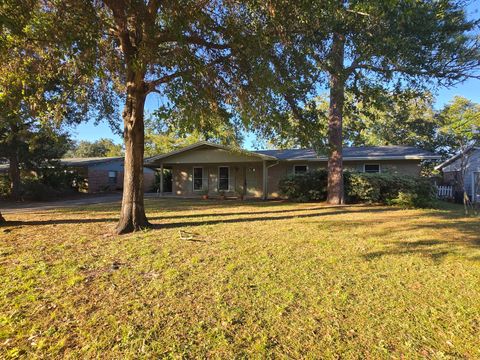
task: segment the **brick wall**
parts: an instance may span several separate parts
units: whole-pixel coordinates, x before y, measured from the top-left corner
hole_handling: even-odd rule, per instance
[[[108,175],[109,170],[102,169],[98,169],[94,167],[90,167],[88,170],[88,193],[94,193],[99,192],[110,191],[123,190],[124,171],[117,171],[117,178],[115,183],[110,183]],[[144,191],[149,191],[152,189],[154,182],[154,172],[148,171],[144,171]]]

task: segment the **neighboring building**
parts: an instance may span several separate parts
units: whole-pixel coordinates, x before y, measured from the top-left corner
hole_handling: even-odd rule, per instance
[[[84,192],[93,193],[106,191],[123,190],[124,162],[123,157],[98,157],[96,158],[66,158],[60,160],[61,164],[68,168],[76,171],[79,175],[85,179],[86,186],[83,190]],[[155,173],[152,169],[144,168],[144,190],[149,191],[153,188]]]
[[[145,166],[159,170],[164,179],[161,188],[161,193],[170,193],[175,196],[188,197],[206,194],[215,196],[223,193],[227,196],[242,194],[252,198],[279,198],[279,180],[291,173],[301,173],[321,168],[326,168],[328,160],[326,156],[318,156],[313,150],[303,149],[248,151],[241,150],[206,142],[200,142],[181,149],[146,159]],[[392,146],[380,147],[348,147],[343,150],[344,162],[344,168],[354,171],[367,172],[384,172],[420,176],[421,166],[421,160],[439,160],[440,156],[414,147]]]
[[[464,163],[464,185],[467,193],[472,201],[480,201],[480,147],[471,146],[465,150]],[[456,191],[464,191],[460,187],[461,179],[462,157],[462,153],[458,153],[436,167],[435,169],[442,170],[444,182],[449,185],[452,185]]]
[[[98,157],[94,158],[68,158],[60,159],[60,164],[77,173],[83,180],[81,185],[78,190],[82,192],[93,193],[107,191],[122,190],[123,186],[124,162],[123,157]],[[144,191],[151,191],[154,185],[155,173],[152,169],[144,168]],[[0,164],[0,173],[8,174],[8,164]]]

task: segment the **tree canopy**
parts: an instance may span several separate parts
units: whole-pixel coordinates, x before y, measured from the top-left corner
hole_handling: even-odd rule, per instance
[[[84,140],[75,142],[71,145],[69,150],[65,153],[64,157],[77,157],[81,158],[96,157],[114,157],[123,156],[123,152],[122,145],[116,143],[110,139],[103,138],[95,141],[86,141]]]

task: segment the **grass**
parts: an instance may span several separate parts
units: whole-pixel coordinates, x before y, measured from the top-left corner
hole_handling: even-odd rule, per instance
[[[108,236],[115,223],[119,205],[105,205],[23,214],[7,214],[7,218],[17,222],[0,230],[0,358],[245,358],[432,358],[480,358],[480,219],[463,217],[461,208],[450,205],[438,210],[403,210],[398,208],[361,206],[329,207],[323,204],[297,204],[278,202],[262,202],[148,200],[147,213],[157,229],[124,236]]]

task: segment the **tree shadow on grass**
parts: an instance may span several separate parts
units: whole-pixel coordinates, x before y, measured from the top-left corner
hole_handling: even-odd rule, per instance
[[[434,211],[425,214],[441,219],[441,223],[425,221],[417,224],[407,224],[399,228],[400,235],[405,233],[405,238],[408,238],[408,234],[417,233],[423,234],[426,230],[445,234],[440,238],[428,238],[414,241],[406,240],[390,241],[385,244],[386,249],[372,252],[362,256],[368,260],[372,260],[386,256],[420,255],[431,259],[436,262],[442,261],[446,255],[458,255],[466,257],[471,260],[480,261],[480,219],[475,217],[466,217],[457,211],[450,209],[442,212]],[[452,230],[461,234],[461,237],[449,237]]]
[[[215,219],[174,222],[168,222],[157,224],[152,224],[152,229],[165,229],[211,225],[226,223],[243,223],[263,221],[274,221],[305,218],[321,217],[332,215],[364,213],[376,213],[385,211],[385,208],[360,207],[342,206],[323,206],[314,208],[283,210],[279,210],[256,212],[240,212],[199,214],[172,216],[163,216],[149,217],[149,220],[169,220],[204,217],[215,217]],[[40,220],[10,221],[2,226],[35,226],[50,225],[73,224],[88,224],[93,223],[116,222],[117,218],[90,218],[85,219],[62,219]],[[280,214],[287,214],[278,216],[256,216],[259,215],[267,215],[269,214],[275,215]],[[223,218],[230,216],[241,216],[248,215],[248,217]],[[311,213],[303,214],[290,214],[287,213],[305,212]],[[396,208],[392,208],[387,211],[396,211],[402,209]],[[327,209],[331,211],[318,211]]]

